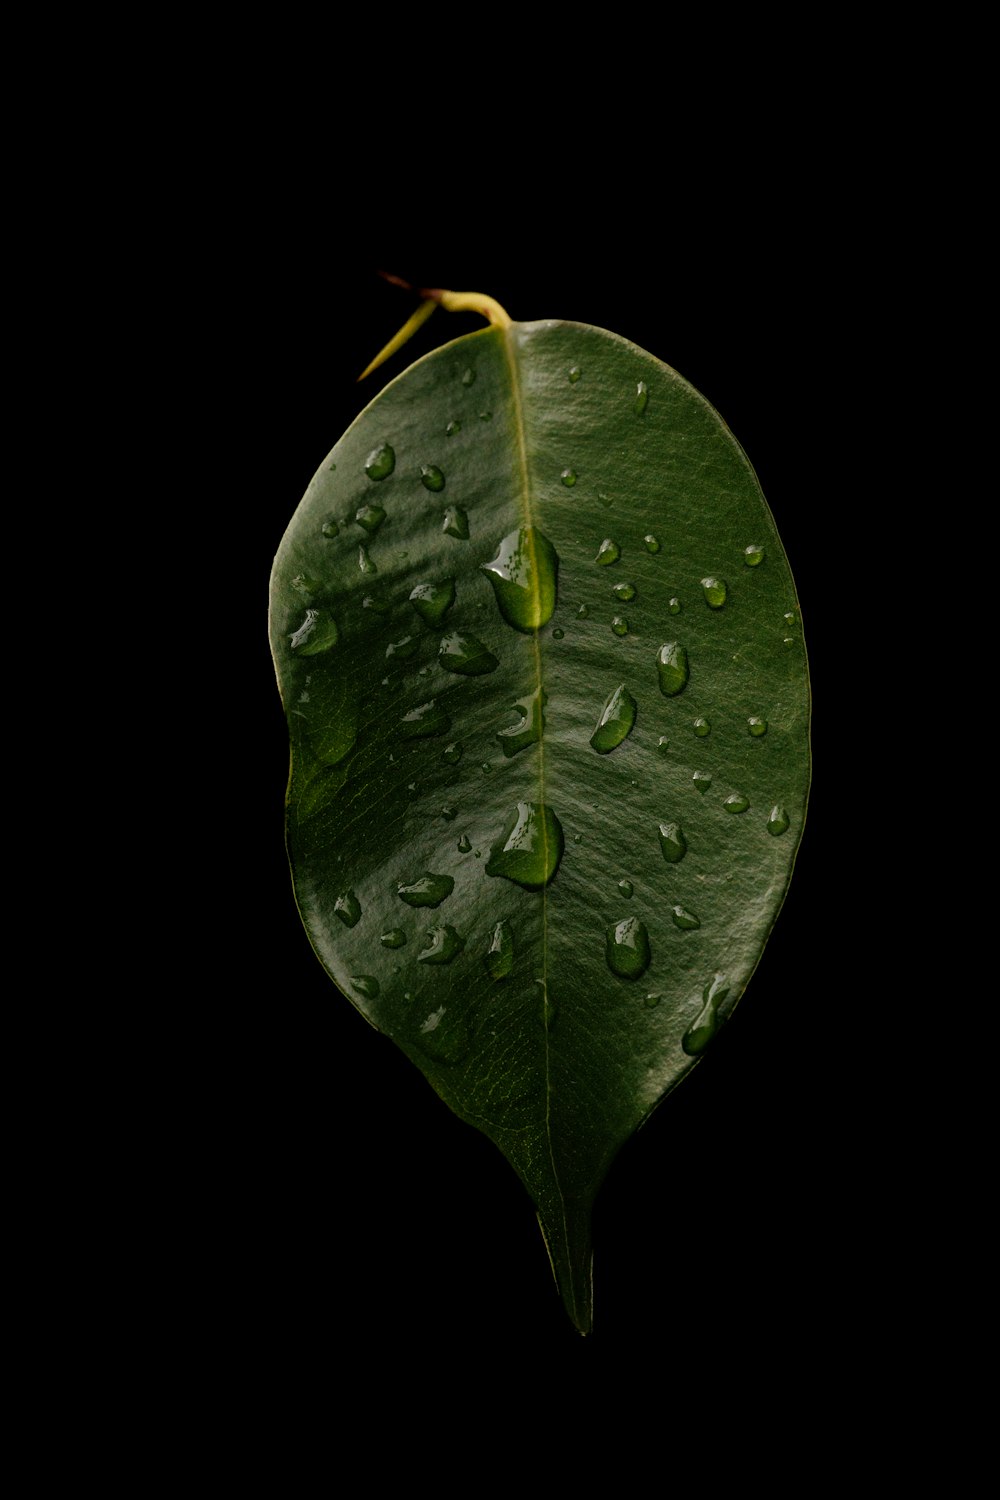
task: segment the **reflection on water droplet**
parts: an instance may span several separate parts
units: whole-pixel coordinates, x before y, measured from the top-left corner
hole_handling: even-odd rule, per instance
[[[628,879],[623,879],[618,882],[617,887],[620,894],[626,898],[630,898],[633,894],[634,886]]]
[[[335,518],[330,517],[323,523],[322,530],[322,535],[329,539],[336,537],[339,533],[339,527]]]
[[[728,812],[735,814],[739,814],[745,812],[749,807],[749,801],[743,794],[734,792],[725,798],[723,805]]]
[[[763,736],[768,731],[768,722],[760,716],[751,716],[748,720],[748,726],[751,736],[758,737]]]
[[[589,614],[589,609],[586,603],[579,605],[577,613],[577,618],[587,618]]]
[[[693,725],[694,733],[700,737],[705,737],[709,735],[711,731],[711,726],[707,718],[699,717],[694,721]]]
[[[688,911],[680,904],[672,906],[672,918],[675,925],[682,930],[693,930],[700,927],[700,919],[694,914]]]
[[[717,972],[712,981],[705,986],[703,993],[703,1008],[697,1018],[687,1030],[682,1039],[683,1050],[689,1055],[696,1056],[703,1051],[716,1034],[718,1023],[718,1009],[729,994],[729,987],[723,974]]]
[[[752,543],[745,548],[744,553],[744,557],[745,565],[749,567],[757,567],[764,560],[765,552],[764,545]]]
[[[464,947],[464,940],[451,924],[442,924],[428,929],[425,939],[425,946],[418,955],[418,962],[427,964],[438,965],[450,963]]]
[[[441,810],[441,816],[447,821],[453,821],[458,814],[459,809],[456,805],[450,804],[445,804]]]
[[[451,632],[442,637],[439,648],[439,663],[445,670],[462,675],[477,676],[492,673],[499,665],[498,659],[474,636],[457,632]]]
[[[436,493],[442,491],[445,486],[445,476],[438,466],[429,464],[421,466],[421,482],[427,490]]]
[[[498,981],[508,976],[513,966],[514,956],[513,930],[509,921],[503,921],[496,924],[493,930],[490,947],[485,956],[485,965],[492,979]]]
[[[628,634],[629,624],[627,617],[618,615],[612,618],[611,629],[617,636],[622,637]]]
[[[372,999],[378,997],[380,990],[379,982],[374,976],[363,975],[359,976],[352,976],[350,981],[352,988],[365,998]]]
[[[404,738],[427,738],[448,733],[451,727],[450,717],[444,707],[435,700],[431,700],[414,708],[405,715],[400,724],[400,731]]]
[[[421,1033],[432,1033],[438,1028],[444,1016],[446,1008],[443,1005],[428,1016],[421,1024],[420,1029]]]
[[[660,689],[663,696],[675,696],[685,688],[689,680],[689,664],[686,650],[682,644],[671,642],[661,646],[656,658]]]
[[[347,927],[353,928],[361,917],[362,911],[360,904],[353,890],[349,890],[337,896],[334,906],[334,912]]]
[[[377,566],[370,557],[365,546],[359,546],[358,561],[359,567],[362,573],[367,574],[374,574],[378,572]]]
[[[380,941],[383,946],[392,949],[397,949],[405,945],[407,940],[405,932],[401,929],[392,929],[381,934]]]
[[[647,534],[644,538],[644,543],[648,552],[655,554],[660,551],[660,543],[654,534]]]
[[[459,852],[466,853],[470,851],[472,846],[468,836],[463,834],[459,839],[456,847]]]
[[[659,838],[661,850],[665,859],[671,863],[677,863],[684,858],[687,851],[687,842],[680,824],[674,822],[659,825]]]
[[[406,904],[416,907],[436,907],[451,894],[454,888],[454,881],[450,876],[428,872],[417,880],[407,885],[397,886],[397,894]]]
[[[500,742],[505,756],[509,758],[528,746],[540,740],[544,727],[544,708],[547,697],[540,686],[535,692],[515,701],[511,706],[522,713],[522,721],[516,725],[498,731],[496,737]]]
[[[630,582],[625,582],[614,585],[612,591],[616,598],[624,602],[629,602],[635,597],[637,591],[635,585]]]
[[[438,626],[447,611],[455,601],[455,580],[451,577],[436,583],[425,583],[417,585],[409,595],[409,601],[425,623],[432,627]]]
[[[302,624],[290,637],[290,648],[302,656],[312,656],[331,648],[338,641],[338,631],[335,621],[326,611],[317,609],[308,609]]]
[[[692,779],[697,790],[703,794],[707,792],[712,783],[712,775],[707,772],[695,772]]]
[[[529,890],[541,890],[555,875],[564,850],[563,832],[559,821],[550,808],[537,802],[519,802],[509,818],[504,831],[494,845],[486,869],[487,875],[504,877]]]
[[[606,566],[616,562],[620,557],[621,551],[615,540],[606,537],[601,543],[595,561],[602,566]]]
[[[637,385],[637,391],[634,403],[634,409],[637,414],[642,414],[646,409],[648,402],[648,388],[645,381],[639,381]]]
[[[564,486],[569,487],[573,487],[577,481],[577,475],[575,471],[570,468],[565,468],[561,473],[560,477]]]
[[[489,563],[480,565],[492,584],[500,612],[508,624],[525,633],[543,626],[552,616],[556,600],[558,557],[550,541],[536,527],[522,527],[506,535],[499,544],[496,555]]]
[[[462,507],[454,505],[448,507],[444,513],[442,529],[445,533],[458,539],[469,539],[469,525],[467,513]]]
[[[463,385],[467,387],[472,385],[476,378],[476,373],[474,369],[470,367],[463,372],[461,379]]]
[[[448,764],[457,764],[461,758],[463,753],[463,746],[459,743],[454,743],[447,746],[442,753],[442,757]]]
[[[365,472],[371,480],[379,481],[385,479],[393,471],[395,464],[395,454],[393,448],[386,443],[381,448],[373,449],[369,454],[365,464]]]
[[[579,366],[573,366],[568,373],[568,378],[571,384],[578,382],[583,372]]]
[[[455,435],[461,431],[461,422],[457,420],[451,420],[446,427],[446,435],[450,437]]]
[[[361,526],[373,537],[385,519],[386,513],[382,506],[372,505],[365,505],[356,511],[355,520]]]
[[[713,577],[705,577],[701,581],[705,599],[709,606],[714,609],[720,608],[725,604],[727,597],[727,586],[725,580]]]
[[[399,641],[391,643],[387,646],[385,654],[387,660],[396,657],[405,660],[411,658],[418,646],[418,638],[413,636],[404,636]]]
[[[634,916],[607,927],[606,933],[606,958],[609,968],[618,976],[632,980],[637,979],[648,967],[651,956],[648,932],[643,922]]]
[[[773,836],[779,836],[785,833],[790,825],[790,819],[784,808],[779,805],[775,805],[770,812],[767,825],[768,832]]]
[[[608,697],[590,741],[592,748],[600,754],[607,754],[621,744],[633,729],[637,712],[636,700],[622,683]]]

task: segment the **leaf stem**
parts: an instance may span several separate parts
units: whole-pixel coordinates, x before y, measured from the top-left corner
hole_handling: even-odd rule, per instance
[[[456,292],[444,289],[418,289],[423,300],[417,310],[377,354],[358,378],[359,382],[399,350],[419,329],[439,304],[449,311],[458,312],[469,311],[479,313],[493,326],[505,329],[511,326],[512,321],[504,308],[493,298],[485,294],[474,292]],[[407,290],[416,290],[400,278],[381,272],[384,279]]]

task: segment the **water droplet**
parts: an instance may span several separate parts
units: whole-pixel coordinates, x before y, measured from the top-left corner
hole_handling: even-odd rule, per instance
[[[583,835],[579,833],[574,835],[573,843],[578,844],[582,843],[583,839]]]
[[[676,641],[662,645],[656,659],[661,693],[665,696],[675,696],[685,688],[689,680],[689,664],[686,649]]]
[[[463,753],[463,746],[459,743],[453,743],[445,747],[441,757],[449,764],[457,764],[461,758]]]
[[[450,718],[444,707],[434,699],[413,709],[404,716],[400,724],[400,730],[405,738],[427,738],[448,733],[451,727]]]
[[[749,567],[757,567],[764,560],[765,554],[765,547],[761,544],[749,544],[744,551],[744,557],[745,565]]]
[[[445,533],[458,539],[469,539],[469,525],[467,513],[462,507],[454,505],[448,507],[444,514],[442,529]]]
[[[353,928],[361,917],[362,911],[360,904],[353,890],[349,890],[337,896],[334,906],[334,912],[347,927]]]
[[[699,737],[705,737],[709,735],[711,731],[711,726],[707,718],[699,717],[694,721],[693,726],[695,735]]]
[[[701,927],[700,919],[694,914],[688,911],[681,904],[677,904],[672,907],[672,918],[675,925],[682,930],[693,930]]]
[[[552,634],[553,639],[558,640],[562,640],[565,633],[561,627],[557,627],[553,629]]]
[[[669,599],[668,604],[668,609],[671,614],[676,614],[680,612],[682,607],[679,599],[675,596]]]
[[[487,422],[492,420],[493,412],[486,410],[479,412],[480,421]]]
[[[329,539],[336,537],[339,533],[339,526],[335,518],[330,517],[323,523],[322,530],[322,535]]]
[[[600,754],[607,754],[621,744],[634,727],[637,711],[636,701],[622,683],[608,697],[590,741],[592,748]]]
[[[760,737],[767,733],[768,727],[768,722],[763,718],[759,716],[751,716],[748,720],[748,726],[751,736]]]
[[[331,648],[338,641],[338,631],[335,621],[326,611],[317,609],[308,609],[302,624],[290,637],[290,648],[302,656],[312,656]]]
[[[577,475],[575,471],[570,468],[565,468],[561,473],[560,477],[564,486],[569,487],[573,487],[577,481]]]
[[[793,637],[784,637],[783,640],[783,644],[786,648],[794,646],[795,642]]]
[[[381,934],[380,941],[383,946],[392,949],[397,949],[406,944],[407,939],[405,932],[401,929],[392,929]]]
[[[378,572],[377,566],[370,557],[365,546],[359,546],[358,560],[359,568],[363,574],[374,574]]]
[[[589,614],[589,609],[586,603],[579,605],[577,613],[577,618],[587,618]]]
[[[659,552],[661,544],[654,534],[647,534],[644,538],[644,543],[648,552],[655,554]]]
[[[555,609],[558,565],[558,557],[550,541],[536,527],[522,527],[503,537],[493,560],[481,566],[492,584],[500,612],[508,624],[526,633],[545,625]]]
[[[623,879],[618,882],[617,887],[620,894],[625,898],[630,898],[633,894],[634,886],[628,879]]]
[[[418,638],[414,636],[405,636],[396,642],[392,642],[387,646],[385,654],[386,659],[397,657],[404,660],[411,658],[419,645]]]
[[[633,980],[641,976],[648,966],[651,957],[648,933],[644,924],[637,917],[630,917],[608,927],[606,931],[606,960],[611,971],[621,977]]]
[[[322,588],[322,581],[309,577],[304,574],[298,574],[291,579],[291,587],[306,600],[318,595]]]
[[[602,491],[597,491],[597,497],[600,503],[606,508],[611,508],[613,504],[613,497],[607,493]]]
[[[714,609],[719,609],[725,604],[727,597],[727,585],[725,580],[711,576],[703,578],[701,582],[705,599],[709,606]]]
[[[439,648],[439,663],[444,669],[457,674],[472,676],[484,675],[495,671],[499,665],[498,659],[474,636],[457,632],[452,632],[442,637]]]
[[[660,1003],[661,997],[658,993],[653,992],[647,994],[644,998],[644,1004],[646,1008],[654,1008]]]
[[[514,956],[513,930],[509,921],[501,921],[494,926],[489,949],[485,956],[485,964],[488,972],[494,981],[498,981],[508,976],[513,966]]]
[[[438,1028],[445,1013],[446,1009],[443,1005],[434,1011],[421,1023],[420,1030],[423,1033],[432,1033]]]
[[[733,792],[724,799],[723,805],[728,813],[739,814],[745,812],[750,806],[748,798],[741,793]]]
[[[529,890],[540,890],[549,883],[555,874],[563,853],[564,841],[561,825],[552,810],[543,804],[532,802],[519,802],[509,818],[504,831],[494,845],[486,869],[487,875],[504,877]]]
[[[450,804],[445,804],[441,810],[441,816],[447,821],[452,821],[457,817],[459,809],[456,805]]]
[[[437,493],[443,490],[445,486],[445,477],[440,468],[435,465],[423,465],[421,469],[421,481],[425,488],[432,492]]]
[[[373,505],[365,505],[356,511],[355,520],[361,526],[372,536],[376,533],[386,517],[386,512],[381,506]]]
[[[634,409],[637,414],[642,414],[646,409],[648,402],[648,388],[645,381],[639,381],[637,385],[637,391],[634,403]]]
[[[395,454],[393,448],[386,443],[381,448],[373,449],[369,454],[365,464],[365,472],[370,479],[376,481],[382,481],[391,474],[395,465]]]
[[[611,629],[617,636],[622,637],[628,634],[629,624],[627,617],[618,615],[613,618],[611,624]]]
[[[718,1023],[717,1011],[730,992],[724,974],[718,973],[705,987],[703,993],[703,1008],[697,1018],[687,1030],[682,1039],[683,1050],[689,1055],[697,1056],[704,1050],[716,1034]]]
[[[613,586],[612,592],[617,599],[623,602],[628,602],[635,598],[637,591],[636,586],[630,582],[622,582]]]
[[[544,727],[544,708],[547,697],[540,686],[535,692],[515,701],[511,707],[521,712],[523,717],[519,724],[498,731],[496,737],[500,742],[505,756],[510,758],[525,748],[541,739]]]
[[[442,924],[428,929],[425,939],[425,946],[418,955],[418,962],[427,964],[440,965],[450,963],[465,946],[464,940],[451,924]]]
[[[671,863],[678,863],[683,859],[687,851],[687,842],[680,824],[673,822],[659,825],[659,838],[661,850],[665,859]]]
[[[378,981],[374,976],[362,975],[360,976],[352,976],[350,982],[353,989],[366,999],[376,999],[380,992],[380,986]]]
[[[573,366],[568,372],[568,379],[570,383],[574,383],[578,382],[583,372],[579,366]]]
[[[489,774],[492,770],[492,766],[490,762],[482,762],[481,768],[484,774]]]
[[[464,372],[461,378],[463,385],[467,387],[472,385],[476,378],[476,373],[474,369],[469,366]]]
[[[710,773],[700,772],[695,772],[692,779],[697,790],[702,794],[706,793],[712,784],[712,777]]]
[[[796,616],[794,611],[788,611],[783,614],[783,618],[790,627],[796,623]]]
[[[779,805],[775,805],[770,812],[767,825],[768,832],[773,836],[779,836],[785,833],[790,825],[790,819],[784,808]]]
[[[399,898],[409,905],[415,907],[436,907],[451,894],[454,888],[454,881],[450,876],[426,872],[421,878],[407,885],[398,885],[397,892]]]
[[[454,604],[456,594],[454,578],[448,578],[437,583],[425,583],[417,585],[409,595],[409,601],[425,623],[432,628],[439,626],[448,609]]]
[[[446,427],[446,436],[451,437],[461,431],[461,422],[457,420],[451,420]]]
[[[662,755],[667,755],[669,751],[669,740],[665,737],[661,736],[658,740],[658,752]]]
[[[373,614],[384,615],[388,613],[390,609],[390,605],[383,599],[376,595],[370,594],[366,594],[362,601],[362,608],[372,612]]]
[[[621,550],[615,541],[610,538],[605,538],[600,545],[595,560],[598,565],[605,566],[615,563],[620,558]]]

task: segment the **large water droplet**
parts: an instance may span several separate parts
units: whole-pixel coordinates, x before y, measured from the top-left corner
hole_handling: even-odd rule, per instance
[[[506,535],[500,543],[495,558],[482,566],[492,585],[501,614],[508,624],[526,633],[547,623],[555,609],[558,566],[558,557],[550,541],[536,527],[522,527]]]
[[[574,383],[578,382],[583,372],[579,366],[573,366],[568,372],[568,379],[570,383]]]
[[[356,512],[355,521],[372,536],[376,533],[386,517],[386,512],[381,506],[373,505],[365,505]]]
[[[437,493],[443,490],[445,486],[445,477],[441,469],[435,465],[423,465],[421,469],[421,482],[427,490]]]
[[[617,884],[617,888],[619,892],[624,898],[628,898],[632,897],[634,889],[632,882],[626,879],[621,879]]]
[[[752,543],[745,548],[744,553],[744,557],[745,565],[749,567],[757,567],[764,560],[765,554],[765,547],[761,544]]]
[[[302,624],[290,637],[290,648],[302,656],[312,656],[331,648],[338,641],[338,630],[335,622],[328,612],[318,609],[308,609]]]
[[[405,738],[427,738],[448,733],[451,727],[450,717],[443,706],[434,699],[413,709],[404,716],[400,724],[400,731]]]
[[[661,544],[654,534],[647,534],[644,538],[644,543],[648,552],[655,554],[659,552]]]
[[[682,930],[693,930],[701,927],[700,919],[694,914],[688,911],[681,904],[675,904],[672,908],[672,918],[675,925]]]
[[[632,600],[636,595],[637,591],[635,585],[630,582],[625,582],[614,585],[612,591],[615,597],[621,601],[628,602]]]
[[[448,609],[454,604],[456,594],[454,578],[448,578],[436,583],[425,583],[417,585],[409,596],[409,601],[425,623],[433,628],[439,626]]]
[[[498,731],[496,737],[500,742],[505,756],[510,758],[523,749],[541,739],[544,727],[544,708],[547,697],[540,686],[535,692],[515,701],[512,706],[524,716],[519,724]]]
[[[450,963],[464,947],[464,940],[451,924],[442,924],[428,929],[425,939],[425,946],[418,955],[418,962],[428,964],[438,965]]]
[[[634,727],[637,711],[636,700],[622,683],[608,697],[590,741],[592,748],[600,754],[607,754],[621,744]]]
[[[726,603],[727,595],[727,585],[724,579],[709,576],[702,579],[701,582],[705,599],[709,606],[714,609],[719,609]]]
[[[474,369],[469,366],[464,372],[461,378],[463,385],[467,387],[472,385],[476,378],[476,373]]]
[[[350,983],[353,989],[367,1000],[377,998],[380,992],[380,986],[376,977],[367,975],[351,976]]]
[[[365,472],[371,480],[379,481],[384,479],[393,472],[395,464],[395,454],[393,448],[386,443],[381,448],[373,449],[369,454],[365,464]]]
[[[735,814],[739,814],[745,812],[750,806],[748,798],[741,793],[734,792],[725,798],[723,804],[727,812]]]
[[[359,546],[358,560],[359,568],[363,574],[374,574],[378,572],[377,566],[369,555],[366,546]]]
[[[399,898],[409,905],[415,907],[436,907],[451,894],[454,888],[454,881],[450,876],[426,872],[423,876],[410,884],[398,886],[397,891]]]
[[[514,956],[514,946],[513,931],[509,921],[501,921],[494,926],[489,949],[485,956],[485,964],[488,972],[494,981],[498,981],[508,976],[513,966]]]
[[[401,929],[392,929],[381,934],[380,942],[384,947],[392,949],[397,949],[405,945],[407,940],[405,932]]]
[[[659,838],[661,850],[665,859],[671,863],[677,863],[684,858],[687,851],[687,842],[680,824],[675,822],[659,825]]]
[[[683,645],[672,641],[661,646],[656,659],[661,693],[666,696],[675,696],[685,688],[689,680],[689,665],[687,652]]]
[[[323,523],[322,530],[322,535],[329,540],[335,537],[339,534],[339,526],[335,518],[330,517]]]
[[[458,539],[469,539],[469,525],[467,513],[461,506],[453,505],[447,508],[444,514],[442,529],[445,533]]]
[[[643,922],[634,916],[607,927],[606,935],[606,958],[609,968],[618,976],[632,980],[641,976],[648,966],[651,956],[648,932]]]
[[[700,771],[693,774],[693,782],[697,790],[703,794],[707,792],[712,783],[712,774]]]
[[[605,538],[600,545],[595,560],[598,565],[605,566],[615,563],[620,558],[621,550],[617,543],[612,538]]]
[[[569,487],[573,487],[577,481],[577,475],[575,471],[570,468],[565,468],[561,473],[560,477],[564,486]]]
[[[683,1050],[689,1055],[697,1056],[706,1048],[715,1035],[718,1027],[718,1009],[729,993],[729,986],[726,981],[726,976],[717,972],[712,980],[707,984],[703,992],[703,1008],[697,1018],[687,1030],[682,1039]]]
[[[648,388],[645,381],[639,381],[637,385],[637,391],[634,403],[634,409],[637,414],[642,414],[646,409],[648,402]]]
[[[495,671],[499,665],[499,661],[479,639],[469,634],[452,632],[442,637],[439,648],[439,663],[444,669],[457,674],[472,676],[484,675]]]
[[[397,658],[404,660],[409,659],[417,649],[419,642],[416,636],[405,636],[396,642],[392,642],[387,646],[385,654],[386,659]]]
[[[349,890],[338,895],[334,904],[334,912],[347,927],[353,928],[361,917],[362,911],[360,904],[353,890]]]
[[[790,819],[784,808],[779,805],[775,805],[770,812],[767,825],[768,832],[773,836],[779,836],[785,833],[790,825]]]
[[[487,875],[504,877],[529,890],[540,890],[551,881],[557,870],[564,848],[563,832],[557,816],[546,805],[533,802],[519,802],[510,817],[503,833],[494,845],[486,869]]]
[[[699,717],[693,723],[694,733],[699,737],[705,737],[709,735],[711,731],[711,723],[704,717]]]
[[[629,623],[627,617],[619,615],[612,618],[611,629],[617,636],[622,637],[628,634],[629,628]]]
[[[468,836],[463,834],[459,839],[456,848],[457,846],[458,852],[467,853],[471,851],[472,846]]]
[[[768,722],[763,718],[759,716],[751,716],[748,720],[748,726],[751,736],[760,737],[767,733],[768,727]]]
[[[461,758],[463,753],[463,746],[459,743],[454,743],[447,746],[442,753],[442,757],[448,764],[457,764]]]

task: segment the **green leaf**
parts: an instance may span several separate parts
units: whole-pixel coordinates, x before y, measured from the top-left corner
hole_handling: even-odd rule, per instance
[[[292,744],[287,841],[299,907],[314,948],[336,983],[375,1027],[394,1038],[458,1115],[487,1134],[509,1158],[535,1202],[564,1305],[581,1332],[591,1327],[590,1218],[595,1195],[617,1150],[701,1056],[741,996],[780,910],[803,826],[809,777],[807,665],[793,580],[770,514],[744,453],[706,401],[674,371],[618,336],[580,324],[544,322],[490,328],[449,344],[407,369],[363,412],[320,467],[285,536],[271,578],[271,638]]]

